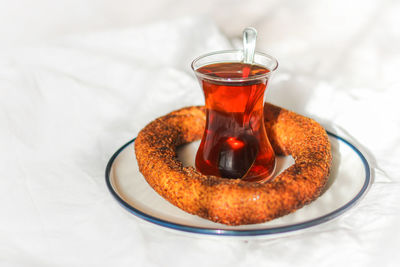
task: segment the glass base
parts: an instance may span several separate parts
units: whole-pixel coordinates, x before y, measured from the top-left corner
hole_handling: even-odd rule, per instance
[[[275,160],[274,166],[271,172],[264,172],[266,173],[256,175],[248,176],[245,175],[241,180],[248,182],[255,182],[262,183],[267,182],[273,179],[276,169],[276,162]]]

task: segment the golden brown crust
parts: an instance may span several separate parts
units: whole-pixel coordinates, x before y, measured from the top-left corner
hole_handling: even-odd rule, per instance
[[[245,182],[239,179],[229,179],[203,175],[191,167],[184,167],[177,158],[176,149],[180,145],[200,139],[203,133],[205,122],[205,107],[190,107],[177,110],[157,119],[146,126],[139,134],[135,142],[135,150],[139,168],[147,181],[157,192],[171,203],[184,210],[215,222],[231,225],[251,224],[264,222],[292,212],[317,198],[321,193],[323,188],[327,181],[331,163],[331,149],[327,133],[318,123],[310,119],[271,104],[266,103],[264,109],[265,122],[271,144],[277,154],[291,155],[296,162],[272,180],[264,183]]]

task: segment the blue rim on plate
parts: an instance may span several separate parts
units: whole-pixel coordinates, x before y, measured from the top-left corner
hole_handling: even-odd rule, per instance
[[[371,182],[371,175],[370,166],[364,155],[355,146],[345,139],[328,131],[328,134],[342,142],[351,148],[359,157],[364,165],[365,173],[365,180],[361,189],[352,200],[339,208],[325,215],[311,220],[286,226],[276,227],[272,227],[261,229],[239,230],[230,230],[195,227],[176,223],[161,219],[150,215],[137,209],[129,204],[120,197],[111,184],[111,179],[110,175],[112,166],[118,155],[128,146],[134,142],[136,138],[133,139],[116,151],[110,159],[106,167],[105,175],[107,187],[115,199],[127,210],[138,217],[155,224],[172,229],[180,231],[198,234],[221,236],[252,236],[269,235],[290,232],[307,228],[329,221],[345,212],[347,210],[355,205],[366,192]]]

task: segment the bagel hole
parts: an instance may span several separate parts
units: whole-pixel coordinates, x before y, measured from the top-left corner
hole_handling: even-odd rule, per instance
[[[182,145],[177,148],[177,157],[182,163],[184,167],[194,167],[195,169],[195,159],[197,151],[198,148],[200,144],[200,140],[199,140],[192,142]],[[290,166],[294,164],[294,160],[292,156],[288,155],[290,156],[277,156],[276,159],[276,165],[274,175],[272,179],[281,173]]]

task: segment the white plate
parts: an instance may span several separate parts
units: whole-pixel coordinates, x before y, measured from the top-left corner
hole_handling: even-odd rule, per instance
[[[134,151],[134,139],[123,146],[111,157],[106,169],[106,183],[111,193],[120,204],[133,214],[143,219],[161,226],[174,229],[180,231],[211,235],[238,236],[245,236],[268,235],[299,230],[314,226],[328,221],[342,214],[355,204],[367,191],[371,180],[369,163],[359,149],[345,139],[329,132],[332,149],[333,160],[331,174],[324,192],[318,199],[293,213],[265,223],[239,226],[229,226],[212,222],[187,213],[171,204],[155,192],[147,183],[138,169]],[[179,152],[179,156],[185,165],[193,165],[199,141],[185,146]],[[293,163],[293,159],[289,157],[278,157],[277,174]]]

